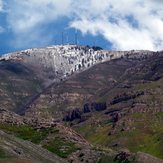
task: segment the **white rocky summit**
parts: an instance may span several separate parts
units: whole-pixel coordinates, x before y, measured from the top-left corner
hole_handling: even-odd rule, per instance
[[[136,50],[128,51],[120,51],[98,50],[94,50],[94,49],[87,46],[71,45],[58,45],[54,46],[50,46],[46,48],[35,48],[13,53],[7,54],[1,57],[0,56],[0,61],[5,60],[9,60],[22,62],[40,69],[39,70],[41,71],[42,69],[45,71],[51,72],[52,76],[52,78],[56,79],[56,77],[60,79],[61,78],[65,78],[70,75],[76,72],[87,69],[93,65],[102,62],[108,61],[116,58],[125,57],[123,56],[138,58],[146,57],[153,54],[153,52],[149,51],[134,51]]]

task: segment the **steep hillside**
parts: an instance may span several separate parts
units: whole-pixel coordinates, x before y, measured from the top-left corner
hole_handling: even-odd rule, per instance
[[[42,90],[43,86],[43,80],[42,80],[38,78],[37,77],[35,73],[31,68],[24,65],[16,61],[8,60],[10,61],[0,61],[0,107],[14,111],[18,111],[20,106],[25,103],[27,102],[27,100],[31,98],[35,93],[39,93]]]
[[[153,81],[153,82],[161,80],[162,74],[162,53],[156,54],[158,53],[153,53],[153,57],[149,55],[149,58],[137,58],[139,59],[129,57],[125,57],[120,59],[116,59],[111,61],[98,64],[91,68],[85,71],[78,74],[74,74],[71,78],[49,88],[43,93],[40,96],[36,101],[34,101],[27,111],[34,113],[35,110],[41,114],[41,111],[48,110],[54,112],[53,116],[57,115],[55,118],[57,120],[58,114],[62,115],[62,112],[68,111],[79,107],[79,108],[84,106],[82,105],[91,102],[98,102],[96,101],[107,102],[108,98],[112,98],[120,92],[128,90],[133,90],[138,93],[142,92],[136,89],[135,88],[136,84],[146,83],[147,85]],[[109,93],[112,91],[114,94]]]
[[[97,160],[101,158],[102,152],[97,150],[80,135],[73,130],[59,123],[52,122],[47,119],[33,118],[28,118],[20,116],[12,112],[6,111],[8,110],[1,109],[0,112],[0,161],[11,160],[11,162],[15,160],[19,160],[35,162],[42,162],[40,163],[49,162],[70,162],[83,160],[83,162],[90,162],[94,163]]]
[[[87,47],[78,46],[72,45],[72,46],[69,45],[65,46],[55,46],[39,49],[36,48],[14,53],[8,54],[0,57],[0,107],[3,108],[18,112],[22,110],[22,106],[32,100],[41,92],[48,86],[52,83],[57,82],[66,78],[75,72],[83,70],[99,62],[120,56],[122,52],[113,54],[112,52],[101,51],[96,51],[91,48]]]
[[[88,47],[72,45],[66,45],[64,46],[55,46],[39,49],[31,49],[6,55],[0,58],[0,161],[25,162],[82,162],[86,163],[125,162],[161,163],[163,158],[163,143],[162,139],[163,131],[163,102],[163,52],[139,51],[130,51],[120,52],[99,50]]]
[[[63,46],[53,46],[45,48],[38,49],[36,48],[4,55],[5,56],[0,57],[0,107],[11,110],[17,112],[22,112],[22,108],[29,103],[32,103],[39,95],[39,93],[44,92],[44,89],[54,83],[57,83],[70,77],[72,74],[80,72],[89,68],[95,64],[108,60],[121,57],[126,55],[130,55],[138,57],[143,57],[154,54],[153,52],[145,51],[116,52],[112,51],[106,51],[99,49],[93,49],[89,47],[72,45],[67,45]]]
[[[0,162],[14,162],[15,159],[15,162],[23,162],[34,163],[38,162],[45,163],[49,162],[50,163],[56,162],[57,163],[62,163],[67,162],[56,156],[52,153],[44,149],[39,146],[32,143],[28,141],[24,141],[10,135],[5,133],[4,132],[0,130],[0,138],[1,136],[0,143]]]
[[[115,150],[120,150],[124,148],[128,148],[132,152],[142,151],[163,159],[162,139],[163,127],[162,129],[163,123],[162,111],[163,105],[163,89],[162,85],[163,79],[163,52],[156,52],[152,56],[141,58],[135,58],[128,56],[118,59],[96,65],[90,69],[73,76],[69,79],[56,86],[52,87],[44,92],[28,109],[26,113],[26,116],[50,118],[54,118],[56,121],[65,123],[70,126],[85,137],[90,142],[97,146],[102,146],[105,148],[111,148]]]

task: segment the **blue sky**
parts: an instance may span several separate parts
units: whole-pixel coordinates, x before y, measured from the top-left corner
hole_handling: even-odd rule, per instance
[[[0,0],[0,54],[2,54],[10,52],[35,47],[45,47],[49,45],[62,43],[61,39],[62,31],[64,34],[64,43],[74,43],[74,38],[75,32],[77,32],[78,38],[78,43],[84,45],[97,45],[106,49],[123,50],[141,49],[150,50],[162,50],[163,44],[163,1],[161,0],[108,0],[35,0]]]

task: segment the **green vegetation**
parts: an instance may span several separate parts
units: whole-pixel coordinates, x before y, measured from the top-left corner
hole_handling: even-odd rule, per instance
[[[50,127],[51,128],[35,129],[33,127],[25,125],[20,126],[5,124],[0,124],[0,129],[10,134],[14,134],[15,136],[24,140],[27,140],[32,142],[36,144],[42,144],[41,141],[46,139],[49,134],[55,134],[55,137],[59,131],[58,129]],[[75,144],[75,143],[69,141],[63,138],[57,137],[55,139],[51,139],[48,143],[46,143],[43,145],[42,146],[48,150],[56,154],[61,157],[65,158],[69,156],[72,153],[78,150],[79,149]],[[0,151],[0,158],[5,156],[5,154]]]
[[[114,163],[114,158],[109,156],[103,155],[105,156],[102,156],[100,160],[99,159],[98,163]]]
[[[7,156],[4,150],[0,149],[0,160],[3,159],[5,159]]]
[[[64,139],[65,138],[56,137],[55,139],[48,142],[49,143],[43,146],[43,147],[54,153],[63,158],[67,158],[70,154],[78,150],[79,149],[74,143]]]
[[[50,128],[37,129],[37,130],[30,126],[24,125],[20,126],[5,124],[0,124],[0,129],[1,129],[9,133],[13,134],[18,137],[22,139],[30,141],[36,144],[38,144],[43,140],[46,138],[49,133],[53,133],[58,132],[58,129],[50,127]]]
[[[121,125],[117,125],[115,129],[115,133],[110,135],[108,135],[109,132],[113,130],[110,124],[108,123],[103,122],[100,126],[96,125],[92,125],[87,123],[81,125],[76,128],[74,127],[75,130],[81,134],[91,143],[98,146],[99,145],[105,147],[109,147],[111,148],[113,144],[118,144],[117,146],[112,148],[127,148],[132,152],[137,152],[139,151],[151,154],[152,155],[160,158],[163,159],[163,141],[162,137],[163,129],[163,113],[156,113],[151,115],[151,113],[134,113],[130,115],[128,115],[128,118],[132,120],[130,123],[123,123]],[[131,128],[128,130],[121,131],[122,128],[125,128],[125,126]],[[125,118],[124,121],[125,122]]]
[[[88,140],[88,141],[94,145],[101,145],[105,146],[109,145],[107,143],[109,138],[108,135],[109,131],[111,128],[110,122],[109,124],[105,124],[101,126],[86,124],[81,125],[83,126],[78,126],[77,128],[73,128],[84,137]]]
[[[97,162],[100,163],[136,163],[136,160],[134,156],[130,156],[126,157],[122,156],[111,156],[103,155],[99,161]]]
[[[6,152],[6,151],[1,148],[0,149],[0,160],[2,160],[7,159],[12,157]]]

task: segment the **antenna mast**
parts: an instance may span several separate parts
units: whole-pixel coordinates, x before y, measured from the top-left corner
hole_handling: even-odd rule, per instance
[[[77,31],[76,29],[75,32],[75,45],[79,44],[78,43],[78,41],[77,38],[78,40],[77,36],[78,38]]]
[[[62,46],[64,43],[64,33],[62,31]]]
[[[66,43],[69,44],[69,37],[67,32],[66,39]]]

